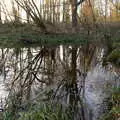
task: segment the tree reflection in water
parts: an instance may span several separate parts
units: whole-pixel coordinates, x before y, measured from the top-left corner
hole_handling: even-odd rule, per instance
[[[11,94],[15,93],[20,105],[21,104],[27,101],[40,99],[45,101],[49,99],[54,101],[60,102],[69,106],[72,110],[74,114],[72,115],[79,117],[79,119],[83,120],[85,119],[84,112],[84,104],[83,104],[85,88],[85,80],[87,73],[91,68],[91,67],[95,65],[97,60],[98,60],[98,56],[96,55],[100,50],[101,52],[101,48],[97,48],[93,45],[89,44],[85,45],[78,45],[70,46],[72,45],[60,46],[43,46],[35,48],[15,48],[11,49],[7,48],[5,49],[1,49],[1,64],[0,68],[1,74],[4,74],[4,76],[6,83],[8,89],[10,90],[10,94]],[[43,91],[47,91],[47,94],[42,97],[41,93],[43,92],[46,93]],[[80,111],[79,113],[77,112]]]

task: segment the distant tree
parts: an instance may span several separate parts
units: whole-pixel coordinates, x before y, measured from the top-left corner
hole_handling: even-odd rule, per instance
[[[72,9],[72,27],[76,29],[78,23],[77,18],[77,10],[78,6],[84,2],[86,0],[78,0],[80,1],[76,0],[69,0],[71,1]]]
[[[95,22],[95,16],[94,12],[95,8],[94,10],[94,5],[93,0],[86,0],[82,8],[82,12],[83,16],[84,17],[90,22]]]
[[[15,0],[16,3],[26,11],[26,13],[30,13],[28,14],[31,18],[36,24],[37,26],[41,28],[43,32],[47,32],[47,30],[44,22],[43,21],[42,16],[36,2],[33,0]]]
[[[0,24],[2,21],[1,13],[2,11],[2,6],[0,1]]]
[[[17,5],[17,9],[15,6],[15,4],[13,0],[12,3],[12,10],[14,18],[14,22],[19,22],[20,20],[19,7],[18,3]]]
[[[120,1],[118,0],[112,1],[114,0],[110,0],[111,6],[110,11],[110,15],[111,19],[116,21],[119,20],[120,20]]]
[[[120,1],[118,0],[109,0],[116,9],[117,10],[120,12]]]
[[[70,23],[70,10],[71,12],[70,5],[71,5],[69,0],[65,1],[65,0],[63,2],[63,22],[67,23],[65,24]]]

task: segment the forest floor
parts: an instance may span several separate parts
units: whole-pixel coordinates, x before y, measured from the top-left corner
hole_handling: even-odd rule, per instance
[[[55,26],[49,27],[52,32],[46,33],[42,33],[40,29],[34,25],[26,24],[25,23],[21,24],[16,24],[14,25],[10,23],[5,23],[7,24],[0,24],[0,47],[11,47],[32,46],[41,45],[46,44],[44,45],[50,44],[54,45],[63,44],[82,44],[84,43],[93,41],[99,43],[97,42],[102,42],[103,38],[104,40],[104,35],[107,34],[109,38],[110,36],[114,42],[120,42],[120,23],[115,23],[103,25],[99,25],[97,29],[94,29],[89,26],[82,28],[84,27],[79,26],[79,32],[75,33],[70,31],[71,28],[66,29],[64,27],[60,29],[55,28]],[[88,33],[89,31],[89,35]]]

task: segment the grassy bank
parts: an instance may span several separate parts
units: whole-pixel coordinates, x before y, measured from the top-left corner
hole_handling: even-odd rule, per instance
[[[85,36],[81,35],[67,35],[69,34],[63,35],[65,34],[61,35],[56,35],[48,34],[50,35],[38,34],[22,34],[22,35],[18,33],[13,34],[15,33],[11,34],[0,36],[0,47],[13,47],[17,46],[15,47],[30,46],[46,45],[52,44],[50,45],[66,44],[79,44],[77,43],[82,44],[88,42],[88,40]]]
[[[35,25],[25,24],[26,23],[21,24],[17,23],[19,24],[5,23],[7,24],[1,24],[0,27],[0,47],[20,47],[29,46],[44,45],[51,44],[49,45],[67,44],[82,44],[88,42],[93,42],[100,43],[104,38],[104,34],[110,34],[111,36],[112,41],[114,41],[114,43],[118,43],[120,41],[120,37],[118,27],[110,27],[111,30],[105,30],[107,31],[101,30],[104,28],[100,28],[96,31],[92,31],[91,29],[89,36],[87,33],[87,30],[83,30],[78,33],[66,33],[58,31],[55,33],[45,33],[41,32],[40,28],[36,27]],[[112,31],[112,34],[109,32]]]
[[[88,38],[86,38],[88,37],[82,34],[72,34],[56,33],[57,34],[49,33],[42,33],[39,28],[36,27],[36,26],[24,24],[13,25],[11,24],[1,24],[0,27],[0,47],[16,47],[29,46],[51,44],[74,44],[72,43],[76,44],[81,43],[79,44],[86,42]]]

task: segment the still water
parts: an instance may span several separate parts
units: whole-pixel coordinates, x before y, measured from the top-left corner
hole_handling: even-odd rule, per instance
[[[96,46],[93,44],[86,45],[69,45],[47,46],[41,46],[34,48],[1,48],[0,51],[0,98],[3,102],[8,97],[9,91],[13,90],[24,94],[24,100],[32,100],[37,98],[41,94],[45,91],[54,91],[54,95],[55,99],[65,105],[70,104],[77,100],[76,96],[80,96],[84,101],[84,105],[85,119],[88,120],[96,120],[106,111],[107,107],[106,101],[109,97],[111,92],[111,88],[119,84],[118,74],[114,70],[112,65],[103,66],[102,63],[105,52],[105,47],[101,46]],[[43,94],[40,99],[46,100],[47,99]]]

